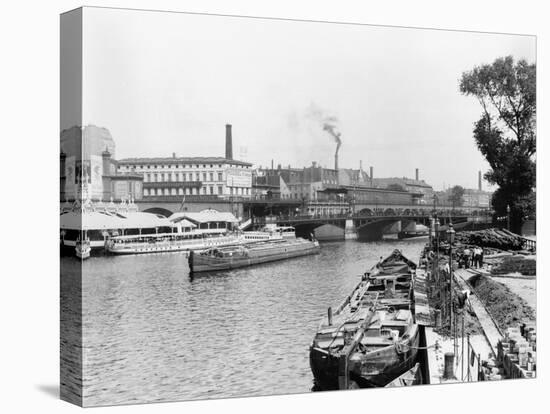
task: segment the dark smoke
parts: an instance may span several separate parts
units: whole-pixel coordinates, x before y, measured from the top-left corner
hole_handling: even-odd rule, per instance
[[[339,121],[337,117],[333,116],[326,115],[323,110],[322,110],[314,104],[312,103],[308,109],[308,117],[312,119],[321,124],[323,130],[329,133],[332,138],[333,138],[337,145],[336,150],[337,154],[342,143],[341,138],[341,134],[338,130],[338,126]]]

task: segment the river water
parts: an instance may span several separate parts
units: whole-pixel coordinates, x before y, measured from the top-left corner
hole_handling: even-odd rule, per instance
[[[88,406],[161,401],[167,401],[310,392],[314,381],[309,368],[308,348],[318,325],[328,307],[338,305],[359,281],[361,274],[375,264],[379,257],[388,255],[395,247],[416,262],[425,240],[376,242],[347,241],[322,243],[321,254],[231,271],[197,275],[190,279],[186,255],[173,253],[131,256],[107,256],[93,257],[83,262],[82,279],[83,390],[84,404]],[[65,256],[62,260],[66,268],[77,267],[77,259]],[[62,284],[62,295],[70,292],[70,280]]]

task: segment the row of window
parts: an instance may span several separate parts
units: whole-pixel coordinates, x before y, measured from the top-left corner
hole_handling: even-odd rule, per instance
[[[215,165],[213,164],[170,164],[154,165],[126,164],[124,165],[119,165],[119,169],[124,169],[127,171],[151,169],[171,169],[190,168],[194,168],[198,169],[202,168],[204,169],[209,168],[211,169],[216,167],[221,169],[224,165],[220,164]],[[250,167],[243,165],[238,165],[228,164],[229,167],[234,168],[244,168],[248,169]]]
[[[218,182],[223,181],[223,172],[218,172],[216,173],[212,172],[208,173],[204,172],[202,174],[197,172],[198,173],[189,172],[191,173],[144,173],[144,182],[169,182],[202,181],[215,181],[216,177]]]
[[[199,188],[173,188],[143,189],[143,196],[172,196],[195,195],[223,195],[223,186],[206,186]],[[231,195],[250,195],[250,188],[229,187],[230,192],[228,193]]]

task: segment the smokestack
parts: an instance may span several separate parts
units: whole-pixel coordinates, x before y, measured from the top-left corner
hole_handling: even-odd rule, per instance
[[[272,158],[271,163],[271,170],[275,169],[274,168],[274,161]]]
[[[225,158],[229,160],[233,160],[232,149],[232,125],[230,124],[226,124],[226,133],[225,154]]]
[[[338,170],[338,151],[336,151],[335,156],[335,162],[334,166],[335,170]]]
[[[371,183],[372,185],[373,173],[373,166],[370,166],[370,175]]]
[[[482,191],[482,175],[481,171],[478,171],[478,190],[481,191]]]
[[[419,170],[417,167],[415,170],[415,180],[418,181],[419,181]]]

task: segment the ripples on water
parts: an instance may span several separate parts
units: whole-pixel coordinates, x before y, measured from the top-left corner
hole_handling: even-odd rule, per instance
[[[320,320],[326,313],[327,307],[338,305],[357,283],[361,274],[396,248],[416,262],[425,240],[362,243],[357,241],[323,243],[321,254],[231,271],[197,275],[190,279],[186,256],[178,253],[119,257],[111,256],[93,257],[83,263],[82,299],[83,325],[84,404],[88,406],[142,402],[165,401],[309,392],[313,386],[308,357],[308,348]],[[77,261],[73,257],[62,261]]]

